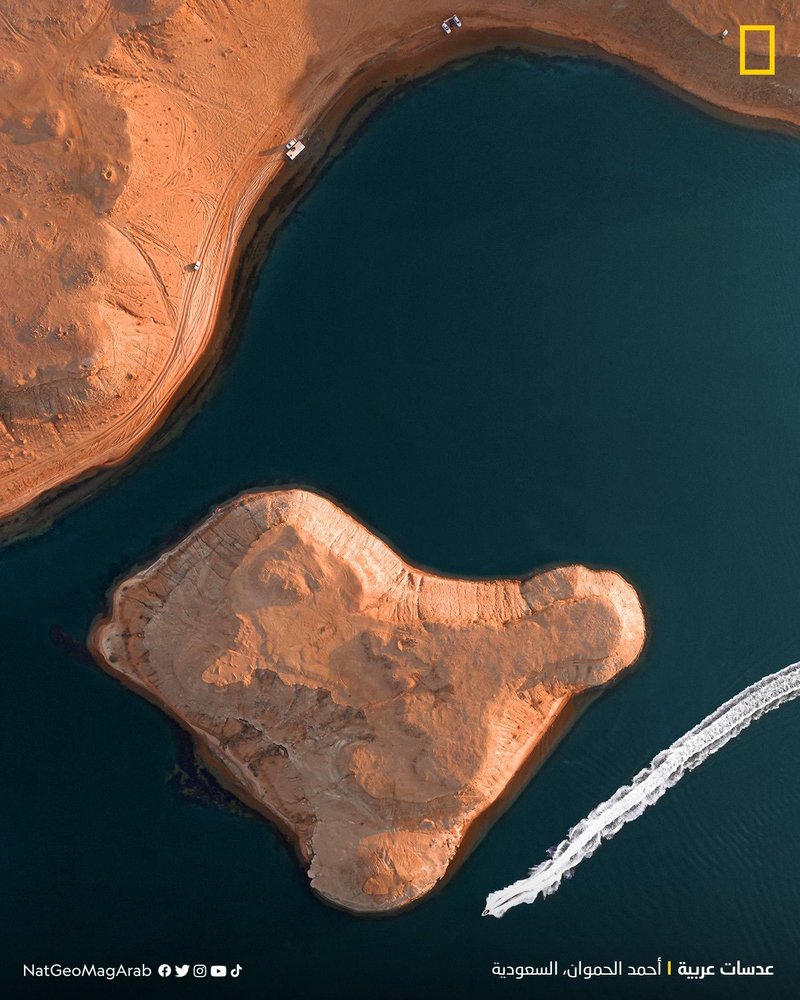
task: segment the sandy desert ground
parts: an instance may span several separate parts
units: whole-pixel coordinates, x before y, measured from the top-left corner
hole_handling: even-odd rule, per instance
[[[413,903],[440,882],[478,820],[494,819],[495,805],[545,755],[576,697],[608,684],[637,659],[646,636],[643,613],[635,590],[615,573],[568,565],[521,580],[472,581],[438,577],[405,564],[389,547],[328,500],[303,490],[248,494],[220,508],[190,536],[151,565],[122,581],[114,591],[110,616],[95,623],[91,646],[103,667],[171,714],[191,733],[204,758],[221,780],[289,833],[307,867],[312,887],[328,901],[355,912],[384,913]]]
[[[49,511],[64,485],[123,462],[142,446],[197,381],[213,368],[230,324],[231,284],[248,218],[265,213],[280,191],[300,182],[327,151],[337,123],[364,92],[425,71],[459,55],[500,45],[590,44],[596,52],[631,62],[702,101],[770,124],[800,124],[799,0],[506,0],[458,5],[465,28],[448,38],[438,25],[451,11],[430,0],[273,0],[1,0],[0,19],[0,511],[7,536],[26,530]],[[738,22],[776,23],[779,58],[775,77],[738,76]],[[309,145],[301,160],[287,164],[282,144],[300,134]],[[199,273],[189,269],[195,258],[203,261]]]

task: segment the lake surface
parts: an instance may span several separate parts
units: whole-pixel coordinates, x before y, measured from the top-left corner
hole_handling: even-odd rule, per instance
[[[2,981],[19,990],[23,963],[242,963],[240,979],[186,984],[185,994],[305,998],[528,996],[657,996],[664,984],[623,980],[500,982],[491,965],[614,961],[775,964],[758,996],[794,997],[800,965],[800,869],[795,838],[800,822],[800,704],[789,705],[754,726],[585,863],[553,898],[513,911],[501,921],[480,917],[487,893],[521,877],[568,828],[670,742],[747,683],[800,658],[800,142],[716,121],[624,72],[593,61],[505,56],[484,57],[397,94],[365,127],[296,209],[264,265],[234,357],[213,396],[180,437],[41,536],[0,552],[3,728]],[[652,638],[638,671],[591,707],[538,776],[445,889],[408,914],[373,922],[332,910],[313,897],[289,850],[268,824],[183,793],[170,776],[183,752],[163,715],[70,651],[67,636],[81,644],[113,578],[172,543],[217,503],[248,487],[306,483],[339,499],[409,559],[444,572],[474,575],[522,574],[549,563],[577,561],[616,568],[638,586],[648,608]],[[145,984],[26,980],[26,996],[179,994],[183,988],[154,977]],[[752,980],[719,978],[690,986],[702,996],[753,996]]]

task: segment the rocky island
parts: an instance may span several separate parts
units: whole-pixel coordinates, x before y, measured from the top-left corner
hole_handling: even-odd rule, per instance
[[[441,20],[453,12],[436,0],[272,0],[232,0],[198,3],[191,0],[4,0],[0,14],[0,514],[4,537],[13,537],[48,519],[83,492],[63,488],[128,460],[213,369],[246,282],[236,280],[245,263],[242,247],[258,260],[301,188],[340,141],[343,122],[353,127],[393,86],[458,58],[499,47],[587,52],[626,62],[716,109],[770,125],[795,126],[800,122],[800,20],[797,0],[501,0],[488,4],[467,0],[458,7],[463,27],[446,35]],[[775,23],[778,67],[775,76],[739,76],[738,23]],[[306,147],[297,161],[287,161],[285,143],[300,136]],[[757,55],[766,40],[756,35],[751,43]]]
[[[638,658],[646,633],[637,593],[619,574],[574,565],[548,570],[525,579],[465,580],[437,576],[407,564],[374,534],[327,499],[300,489],[243,495],[218,510],[172,550],[116,586],[109,617],[96,622],[90,643],[101,665],[169,713],[192,735],[203,759],[222,782],[287,832],[307,867],[312,888],[329,902],[354,912],[382,913],[413,903],[437,885],[486,824],[525,782],[587,695],[609,683]]]

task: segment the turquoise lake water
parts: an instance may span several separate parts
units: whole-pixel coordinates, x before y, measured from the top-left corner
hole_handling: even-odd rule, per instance
[[[492,965],[590,962],[770,963],[777,975],[757,982],[758,997],[794,997],[800,965],[800,782],[800,706],[793,704],[759,722],[586,862],[554,897],[495,920],[480,917],[487,893],[521,877],[575,822],[684,731],[748,683],[800,657],[800,142],[715,121],[620,70],[591,61],[504,56],[485,57],[398,93],[363,129],[294,211],[263,268],[234,354],[212,397],[179,437],[41,535],[0,552],[3,728],[2,982],[29,996],[225,995],[292,998],[547,996],[754,996],[753,980],[499,982]],[[214,505],[243,489],[285,483],[311,484],[342,502],[411,560],[444,572],[473,575],[521,574],[550,563],[578,561],[616,568],[638,586],[648,609],[652,637],[639,669],[589,710],[533,782],[445,889],[410,913],[379,921],[356,919],[319,903],[283,841],[266,822],[222,808],[169,777],[187,750],[161,713],[80,658],[80,646],[113,578],[174,542]],[[239,980],[134,984],[22,980],[22,963],[242,963]]]

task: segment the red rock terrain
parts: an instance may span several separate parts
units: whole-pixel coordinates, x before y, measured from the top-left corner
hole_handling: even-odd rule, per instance
[[[250,494],[221,508],[178,546],[116,587],[110,617],[95,624],[91,645],[103,666],[175,717],[193,736],[203,756],[221,780],[288,832],[307,866],[312,887],[328,901],[355,912],[387,912],[418,900],[443,878],[473,827],[495,815],[497,802],[529,772],[532,753],[564,726],[572,699],[609,683],[638,658],[646,632],[636,591],[617,574],[568,565],[523,579],[478,581],[441,578],[406,564],[383,542],[325,498],[302,490]]]
[[[282,185],[298,181],[325,153],[338,122],[367,91],[465,54],[503,44],[545,46],[581,42],[612,58],[621,58],[713,105],[774,123],[800,123],[799,0],[500,0],[486,5],[468,0],[458,7],[465,27],[448,37],[439,29],[442,16],[452,12],[433,0],[271,0],[3,0],[0,13],[0,518],[8,519],[6,534],[26,530],[35,502],[88,473],[124,462],[147,440],[193,384],[214,365],[229,321],[230,283],[245,224],[259,200],[265,213]],[[765,22],[777,24],[778,67],[776,77],[739,77],[737,23]],[[297,163],[286,164],[282,143],[301,134],[309,147]],[[188,265],[199,257],[204,264],[198,273]]]

